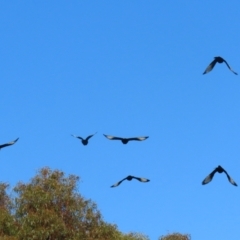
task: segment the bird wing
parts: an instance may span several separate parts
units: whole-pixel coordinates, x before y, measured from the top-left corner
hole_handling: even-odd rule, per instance
[[[123,181],[127,179],[127,177],[125,178],[111,186],[112,187],[116,187],[120,185]]]
[[[236,182],[230,177],[226,170],[223,169],[223,170],[226,174],[229,181],[229,182],[235,186],[237,186]]]
[[[131,176],[141,182],[149,182],[151,180],[144,178],[142,178]]]
[[[97,132],[93,134],[88,136],[86,139],[87,140],[88,140],[97,133]]]
[[[123,138],[117,137],[112,136],[103,134],[104,136],[110,140],[123,140]]]
[[[203,74],[205,74],[211,71],[214,67],[217,62],[215,58],[208,66],[204,72]]]
[[[223,59],[223,60],[231,71],[236,75],[239,75],[237,73],[233,71],[233,70],[229,65],[226,60]]]
[[[210,173],[202,182],[203,185],[209,183],[212,179],[214,175],[217,171],[217,169],[216,169]]]
[[[79,139],[84,140],[82,137],[71,134],[71,136],[72,136]]]
[[[145,140],[149,137],[148,136],[144,137],[138,137],[130,138],[126,138],[130,141],[132,140],[141,141]]]
[[[19,138],[17,138],[17,139],[8,143],[7,143],[0,145],[0,149],[4,147],[10,146],[14,144],[18,141]]]

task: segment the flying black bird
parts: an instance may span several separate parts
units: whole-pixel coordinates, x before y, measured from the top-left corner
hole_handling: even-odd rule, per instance
[[[149,182],[150,180],[149,179],[136,177],[130,175],[120,181],[111,186],[112,187],[117,187],[118,186],[125,180],[131,181],[132,179],[136,179],[141,182]]]
[[[82,138],[82,137],[70,134],[72,135],[70,136],[72,136],[81,140],[82,144],[86,146],[88,144],[88,140],[97,133],[97,132],[94,134],[90,135],[85,139]]]
[[[202,183],[203,185],[209,183],[212,179],[213,178],[215,173],[218,172],[218,173],[222,173],[224,172],[226,174],[229,181],[229,182],[235,186],[237,186],[237,185],[234,180],[230,177],[225,169],[223,169],[220,165],[216,168],[215,169],[215,170],[210,173],[203,181]]]
[[[225,62],[227,66],[234,74],[238,75],[237,73],[233,71],[227,62],[227,61],[222,58],[223,57],[217,56],[219,57],[214,57],[214,59],[209,65],[206,69],[203,74],[205,74],[211,71],[214,67],[216,63],[221,63]]]
[[[138,141],[142,141],[147,139],[148,137],[149,136],[144,137],[140,137],[126,138],[116,137],[108,135],[103,134],[104,136],[110,140],[121,140],[123,144],[127,144],[129,140],[130,141],[134,140]]]
[[[0,151],[1,149],[2,148],[13,145],[14,144],[18,141],[19,138],[17,138],[17,139],[8,143],[7,143],[0,145]]]

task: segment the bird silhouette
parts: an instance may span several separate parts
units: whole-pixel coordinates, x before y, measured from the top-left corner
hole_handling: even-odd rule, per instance
[[[94,134],[90,135],[85,139],[82,138],[82,137],[70,134],[72,135],[70,136],[72,136],[81,140],[82,143],[85,147],[88,143],[88,140],[97,133],[97,132]]]
[[[125,180],[131,181],[132,179],[136,179],[141,182],[149,182],[150,180],[149,179],[136,177],[130,175],[120,181],[111,186],[112,187],[117,187],[118,186]]]
[[[150,138],[148,136],[144,137],[140,137],[126,138],[116,137],[108,135],[103,134],[104,136],[110,140],[121,140],[123,144],[126,144],[130,141],[134,141],[132,140],[138,141],[142,141],[148,139],[146,138]]]
[[[237,186],[236,182],[231,178],[225,169],[223,169],[220,165],[216,168],[215,169],[215,170],[210,173],[203,181],[202,183],[203,185],[208,183],[213,179],[214,175],[216,172],[221,173],[225,172],[224,173],[226,174],[229,181],[229,182],[235,186]]]
[[[209,65],[206,69],[203,74],[205,74],[211,71],[214,67],[216,63],[221,63],[225,62],[225,63],[230,70],[235,74],[238,75],[237,73],[233,71],[233,70],[229,65],[226,60],[225,61],[222,57],[218,56],[219,57],[214,57],[214,59]]]
[[[19,138],[17,138],[17,139],[8,143],[7,143],[0,145],[0,150],[5,147],[10,146],[14,144],[18,141]]]

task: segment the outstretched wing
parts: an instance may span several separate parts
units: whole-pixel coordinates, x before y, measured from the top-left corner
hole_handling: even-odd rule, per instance
[[[111,186],[112,187],[116,187],[120,185],[123,181],[127,179],[127,177],[125,178]]]
[[[233,71],[233,70],[229,65],[226,60],[223,59],[223,60],[226,64],[229,69],[236,75],[239,75],[237,73]]]
[[[141,141],[145,140],[150,137],[147,136],[145,137],[138,137],[130,138],[126,138],[130,141],[132,140]]]
[[[97,132],[93,134],[88,136],[86,139],[87,140],[88,140],[97,133]]]
[[[210,173],[202,182],[203,185],[209,183],[212,179],[214,175],[217,171],[216,169]]]
[[[17,139],[8,143],[7,143],[0,145],[0,149],[5,147],[10,146],[14,144],[18,141],[19,138],[17,138]]]
[[[209,65],[206,69],[203,74],[205,74],[211,71],[214,67],[217,61],[216,60],[215,58]]]
[[[225,172],[230,183],[234,185],[235,186],[237,186],[236,182],[230,177],[226,170],[223,171]]]
[[[103,134],[104,136],[110,140],[123,140],[123,138],[117,137],[112,136]]]
[[[131,176],[141,182],[149,182],[151,180],[144,178],[142,178]]]
[[[84,140],[82,137],[71,134],[71,136],[72,136],[79,139]]]

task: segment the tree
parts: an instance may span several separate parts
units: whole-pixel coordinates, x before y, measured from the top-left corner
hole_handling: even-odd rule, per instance
[[[173,234],[169,234],[165,236],[162,236],[158,239],[161,240],[191,240],[191,238],[189,234],[183,234],[175,233],[171,233]]]
[[[0,183],[0,240],[91,240],[149,240],[148,237],[140,233],[132,233],[124,234],[118,230],[117,226],[105,222],[95,203],[90,200],[84,198],[77,190],[77,185],[79,177],[72,175],[66,176],[62,171],[54,170],[46,167],[39,170],[34,178],[31,179],[29,183],[25,184],[20,182],[14,189],[15,193],[15,198],[11,198],[7,193],[8,184],[4,183]],[[190,236],[176,233],[160,237],[159,240],[190,240]]]
[[[136,237],[132,234],[125,235],[118,231],[116,226],[104,222],[100,213],[97,209],[97,205],[90,200],[84,199],[77,191],[77,184],[79,177],[72,175],[65,177],[64,173],[58,170],[53,171],[48,168],[43,168],[38,173],[28,184],[19,183],[14,189],[18,196],[15,201],[16,203],[16,212],[15,216],[19,226],[17,237],[21,240],[33,239],[42,240],[66,240],[75,240],[79,239],[84,240],[115,240],[143,240],[143,238]]]
[[[14,219],[14,218],[11,213],[11,211],[13,207],[12,202],[10,198],[7,194],[6,191],[8,187],[8,184],[4,183],[0,183],[0,239],[7,239],[5,240],[16,239],[13,237],[16,233],[16,225]]]

